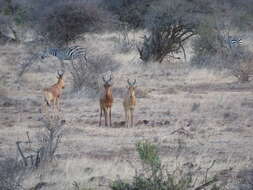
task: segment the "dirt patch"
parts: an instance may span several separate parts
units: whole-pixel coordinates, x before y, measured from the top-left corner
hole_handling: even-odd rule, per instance
[[[215,84],[205,83],[201,83],[203,84],[187,85],[182,86],[180,85],[176,85],[174,88],[178,89],[176,90],[181,90],[181,91],[193,93],[206,92],[214,91],[215,92],[249,92],[253,91],[253,89],[252,85],[248,84],[243,85],[238,83],[223,83]]]

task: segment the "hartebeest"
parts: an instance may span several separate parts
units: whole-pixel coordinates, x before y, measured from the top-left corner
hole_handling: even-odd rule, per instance
[[[127,93],[123,101],[123,105],[125,113],[126,126],[128,127],[129,125],[129,120],[131,120],[131,127],[133,127],[133,115],[136,103],[135,88],[136,90],[136,79],[131,83],[129,79],[127,80],[128,84],[127,89]]]
[[[105,122],[105,126],[108,126],[108,113],[109,115],[109,125],[112,126],[111,117],[111,108],[113,103],[112,88],[112,77],[110,74],[110,77],[107,81],[103,75],[102,79],[103,77],[104,87],[104,91],[100,98],[100,117],[99,126],[101,126],[101,124],[102,114],[104,113]]]
[[[52,102],[53,104],[53,109],[55,112],[57,106],[58,111],[60,110],[59,105],[59,99],[61,95],[62,91],[62,90],[64,87],[63,73],[64,74],[62,71],[61,74],[58,70],[57,75],[58,73],[57,79],[58,79],[57,83],[48,88],[44,88],[43,90],[44,96],[45,106],[51,106]]]

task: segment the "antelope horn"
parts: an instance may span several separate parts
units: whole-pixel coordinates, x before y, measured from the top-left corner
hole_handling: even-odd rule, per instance
[[[129,79],[127,81],[130,87],[132,85]]]
[[[107,82],[104,77],[104,75],[102,78],[105,83]]]
[[[133,85],[137,84],[136,83],[136,78],[132,84]]]
[[[110,82],[112,81],[112,75],[110,73],[110,79],[107,81]]]
[[[62,76],[64,73],[63,71],[60,71],[59,74],[60,75]]]
[[[59,77],[62,77],[64,73],[64,71],[59,72],[59,71],[58,69],[57,73]]]

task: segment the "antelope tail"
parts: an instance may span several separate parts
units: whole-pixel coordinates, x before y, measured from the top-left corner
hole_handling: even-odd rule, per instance
[[[47,106],[49,106],[50,108],[51,104],[50,106],[50,101],[48,99],[47,89],[48,90],[46,87],[44,90],[43,88],[44,94],[44,101],[46,102]]]
[[[44,99],[48,107],[49,106],[50,108],[51,104],[50,106],[49,102],[45,97]]]

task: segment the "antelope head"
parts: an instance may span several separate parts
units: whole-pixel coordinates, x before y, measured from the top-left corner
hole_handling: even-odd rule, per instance
[[[58,77],[57,75],[58,82],[58,86],[59,84],[60,88],[64,89],[64,87],[65,87],[63,78],[64,72],[60,71],[62,72],[57,71]]]
[[[104,87],[107,95],[107,93],[108,93],[112,86],[112,77],[110,74],[110,78],[106,80],[105,76],[102,77],[104,83]]]
[[[135,93],[136,85],[135,86],[136,82],[136,78],[133,82],[130,82],[129,78],[127,81],[128,82],[128,86],[127,86],[130,96],[131,97],[135,97]]]

